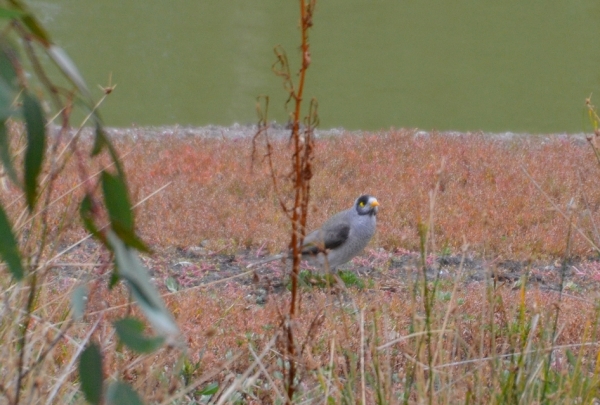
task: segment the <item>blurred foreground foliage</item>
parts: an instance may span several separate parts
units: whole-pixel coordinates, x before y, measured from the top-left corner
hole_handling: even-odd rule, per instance
[[[57,394],[59,385],[74,370],[73,363],[78,362],[80,388],[88,403],[99,404],[105,400],[117,404],[140,402],[139,397],[128,383],[116,378],[106,385],[103,370],[103,342],[96,342],[93,335],[101,313],[91,322],[86,335],[79,343],[80,348],[73,360],[59,375],[57,386],[44,396],[28,379],[37,374],[51,350],[73,325],[86,317],[86,305],[100,284],[94,282],[82,283],[72,291],[70,316],[66,313],[64,323],[55,326],[61,331],[54,342],[33,356],[31,347],[37,340],[31,326],[34,319],[43,318],[38,312],[38,298],[42,284],[57,260],[73,246],[59,252],[62,228],[78,223],[77,216],[66,210],[58,221],[47,213],[53,202],[53,186],[69,162],[77,164],[81,193],[68,195],[79,208],[80,223],[103,247],[106,254],[98,265],[102,272],[112,271],[107,279],[110,290],[122,279],[157,336],[149,338],[143,334],[144,324],[136,318],[129,317],[113,322],[121,343],[137,353],[155,352],[165,341],[178,343],[179,329],[153,284],[137,253],[150,251],[137,234],[126,178],[119,155],[105,131],[98,107],[114,87],[104,88],[104,95],[98,103],[94,101],[83,77],[65,51],[54,43],[50,35],[22,1],[14,0],[0,2],[0,155],[5,191],[9,186],[18,190],[0,201],[0,251],[2,275],[3,303],[0,307],[3,321],[0,325],[2,344],[9,356],[5,364],[10,371],[1,380],[2,394],[10,403],[31,402],[42,397],[50,403]],[[95,128],[93,144],[80,141],[82,126],[91,124]],[[72,111],[82,111],[86,119],[77,126],[72,125]],[[101,164],[100,173],[90,174],[90,167]]]

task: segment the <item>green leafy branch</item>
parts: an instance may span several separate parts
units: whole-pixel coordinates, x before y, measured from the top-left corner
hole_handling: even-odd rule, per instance
[[[28,292],[24,302],[23,319],[19,321],[18,362],[16,382],[13,394],[2,391],[12,404],[18,404],[21,400],[24,378],[30,374],[25,359],[26,348],[29,342],[28,332],[32,315],[35,310],[39,279],[53,263],[42,261],[51,231],[48,216],[52,187],[65,165],[59,163],[60,154],[58,148],[70,129],[71,112],[77,106],[86,112],[95,129],[93,146],[90,155],[84,154],[78,144],[80,129],[67,144],[76,162],[84,190],[79,206],[79,213],[84,226],[109,252],[114,265],[109,287],[123,279],[157,336],[151,337],[144,335],[142,322],[134,318],[126,318],[115,321],[114,325],[120,340],[129,348],[139,353],[155,352],[166,341],[176,343],[181,332],[150,279],[148,272],[139,259],[138,252],[149,252],[149,249],[137,234],[124,170],[118,153],[105,131],[98,109],[80,72],[64,50],[55,44],[43,26],[20,0],[8,0],[0,4],[0,22],[5,28],[0,36],[0,161],[6,176],[23,193],[28,220],[39,232],[40,238],[33,241],[21,232],[5,203],[0,202],[0,257],[14,282],[25,285]],[[135,391],[126,382],[114,381],[104,392],[103,358],[101,345],[89,341],[79,360],[79,377],[82,390],[88,402],[98,404],[105,398],[112,403],[142,403]],[[56,137],[50,137],[48,133],[49,121],[32,82],[27,79],[19,50],[23,50],[40,86],[49,96],[61,126]],[[84,318],[86,302],[91,295],[88,288],[84,284],[74,290],[72,297],[72,312],[76,319]],[[56,85],[37,56],[40,51],[49,57],[71,88],[64,88]],[[10,122],[22,122],[25,130],[25,146],[22,159],[10,148],[16,141],[10,127]],[[107,154],[110,162],[95,179],[87,174],[87,163]],[[114,87],[107,87],[103,99],[111,92]],[[32,250],[23,249],[26,244],[33,246]],[[12,44],[20,43],[21,47]]]

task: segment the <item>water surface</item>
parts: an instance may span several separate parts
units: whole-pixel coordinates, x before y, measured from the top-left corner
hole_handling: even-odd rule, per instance
[[[588,0],[566,2],[549,0],[487,2],[472,0],[362,0],[323,0],[318,3],[311,36],[312,58],[306,95],[318,98],[321,127],[374,130],[393,127],[470,131],[551,133],[589,131],[583,108],[585,98],[595,92],[600,98],[600,2]],[[256,122],[255,101],[260,93],[271,96],[270,118],[283,123],[288,119],[283,104],[286,98],[279,79],[271,71],[274,45],[283,44],[296,67],[299,60],[298,4],[293,1],[269,0],[231,0],[224,2],[189,0],[97,0],[32,0],[28,3],[37,11],[59,45],[63,46],[81,69],[91,87],[106,85],[110,74],[118,88],[101,109],[108,126],[151,125],[225,125]]]

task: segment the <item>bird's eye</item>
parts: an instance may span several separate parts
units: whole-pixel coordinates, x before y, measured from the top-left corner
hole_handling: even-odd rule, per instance
[[[362,200],[360,203],[359,201],[359,205],[361,208],[365,206],[365,204]]]

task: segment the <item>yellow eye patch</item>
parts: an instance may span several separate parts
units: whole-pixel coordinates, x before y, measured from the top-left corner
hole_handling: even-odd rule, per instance
[[[364,207],[365,205],[365,203],[361,201],[359,204],[360,207]]]

